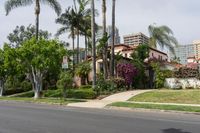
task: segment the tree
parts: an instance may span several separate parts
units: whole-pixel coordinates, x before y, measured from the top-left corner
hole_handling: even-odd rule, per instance
[[[111,45],[111,66],[110,64],[111,77],[114,77],[114,67],[115,69],[114,64],[115,66],[114,59],[114,52],[115,38],[115,8],[116,0],[112,0],[112,39],[113,41]]]
[[[75,72],[77,76],[79,76],[81,79],[81,84],[85,85],[86,84],[89,82],[88,79],[88,75],[91,70],[91,67],[90,62],[85,61],[85,62],[79,64],[76,68],[76,72]]]
[[[91,24],[92,38],[92,58],[93,66],[92,64],[93,78],[93,89],[95,89],[96,85],[96,51],[95,36],[95,5],[94,0],[92,0],[91,3]]]
[[[174,53],[174,46],[177,46],[178,45],[178,41],[176,39],[173,35],[173,31],[168,27],[163,25],[164,26],[157,26],[154,24],[155,25],[150,25],[148,28],[150,36],[150,46],[154,48],[157,48],[157,44],[162,48],[164,48],[164,46],[168,47],[171,52]]]
[[[56,19],[56,23],[60,24],[64,27],[62,27],[59,29],[58,30],[56,34],[56,36],[58,36],[65,33],[70,31],[71,32],[70,34],[72,39],[72,43],[73,57],[73,71],[74,69],[75,63],[74,59],[75,59],[74,55],[75,41],[75,32],[76,18],[75,18],[73,9],[69,8],[65,11],[65,12],[61,14],[61,16]]]
[[[0,97],[3,96],[4,86],[4,85],[6,78],[6,72],[4,64],[4,53],[2,49],[0,49]]]
[[[91,14],[91,9],[87,8],[86,8],[89,3],[90,0],[75,0],[74,1],[73,16],[74,14],[76,22],[75,25],[75,29],[76,27],[75,33],[77,36],[77,64],[79,63],[80,59],[80,55],[79,40],[81,32],[81,31],[84,32],[85,32],[85,28],[83,28],[83,25],[85,25],[87,19],[85,18],[90,18]],[[76,4],[76,1],[77,1],[78,4]],[[77,7],[78,5],[78,9]]]
[[[33,89],[35,94],[34,97],[35,99],[39,98],[43,87],[43,80],[45,76],[48,72],[55,71],[60,71],[61,67],[61,63],[63,56],[64,55],[66,51],[63,46],[58,42],[54,40],[47,40],[41,39],[37,41],[35,40],[37,39],[32,39],[23,43],[23,45],[19,48],[17,52],[19,56],[19,59],[25,70],[30,81],[31,81]]]
[[[132,62],[137,69],[138,71],[137,70],[137,75],[134,79],[135,82],[134,87],[139,88],[144,88],[146,87],[146,83],[147,79],[145,72],[146,66],[144,61],[146,60],[144,59],[148,59],[149,55],[149,46],[146,44],[141,44],[143,45],[139,45],[134,51],[131,55]]]
[[[53,10],[57,13],[55,14],[60,15],[61,11],[61,6],[58,2],[57,0],[7,0],[5,4],[6,15],[8,15],[12,9],[25,6],[32,5],[34,2],[35,6],[35,8],[36,22],[35,20],[36,24],[35,22],[36,32],[36,40],[38,40],[39,34],[39,22],[40,8],[40,4],[42,3],[48,5],[53,8]]]
[[[13,30],[14,31],[7,36],[7,37],[9,41],[9,45],[12,47],[19,47],[22,43],[23,42],[32,38],[35,36],[36,32],[35,26],[31,25],[30,25],[27,27],[26,27],[22,25],[23,26],[15,26],[17,27]],[[51,36],[51,34],[47,31],[39,30],[39,34],[40,38],[49,39]]]
[[[103,51],[103,66],[104,76],[104,80],[107,79],[108,75],[108,65],[107,58],[108,60],[107,49],[108,49],[107,42],[108,40],[102,43],[104,43],[103,46],[104,44]],[[106,28],[106,0],[102,0],[102,8],[103,20],[102,18],[103,22],[102,25],[103,23],[103,37],[104,39],[107,35]]]

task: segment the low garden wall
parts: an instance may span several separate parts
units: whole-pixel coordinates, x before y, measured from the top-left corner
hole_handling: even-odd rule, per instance
[[[185,89],[196,88],[200,89],[200,80],[196,78],[167,78],[166,77],[164,86],[165,88],[176,89]]]

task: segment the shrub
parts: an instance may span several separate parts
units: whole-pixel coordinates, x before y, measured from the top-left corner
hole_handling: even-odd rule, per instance
[[[118,64],[117,67],[117,75],[125,80],[126,85],[129,86],[132,84],[134,76],[136,76],[137,72],[137,71],[136,67],[132,64],[128,63],[120,63],[122,64]]]
[[[27,92],[15,95],[15,97],[33,97],[34,96],[34,92],[32,91],[28,91],[30,92]]]
[[[82,86],[78,88],[80,89],[91,89],[92,87],[92,85],[82,85]]]
[[[92,99],[96,98],[96,94],[94,90],[92,89],[75,89],[77,90],[72,89],[68,91],[67,96],[68,98],[72,98],[85,99]]]

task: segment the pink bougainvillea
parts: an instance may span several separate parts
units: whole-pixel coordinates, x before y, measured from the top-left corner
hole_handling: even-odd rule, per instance
[[[131,85],[133,81],[134,76],[138,75],[137,74],[137,69],[136,68],[133,64],[127,63],[120,63],[122,64],[118,64],[117,67],[117,72],[118,76],[124,79],[126,84],[127,85]]]

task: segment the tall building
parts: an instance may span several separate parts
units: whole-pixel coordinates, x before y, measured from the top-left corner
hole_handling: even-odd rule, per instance
[[[132,34],[124,36],[124,44],[137,46],[141,44],[149,44],[149,37],[148,37],[142,33],[140,32],[141,33],[133,34]]]
[[[180,59],[180,63],[183,64],[187,64],[187,58],[190,57],[194,57],[195,55],[195,49],[193,44],[188,44],[190,45],[180,45],[175,47],[175,51],[176,57]]]
[[[193,41],[194,48],[195,52],[195,57],[196,59],[200,59],[200,40],[195,40],[197,41]]]
[[[109,37],[108,41],[108,45],[111,45],[113,41],[112,36],[112,26],[108,26],[106,30],[108,34]],[[119,30],[116,26],[115,31],[115,44],[120,44],[120,39]],[[103,30],[104,29],[100,28],[97,33],[96,36],[97,39],[101,39],[103,35]]]

